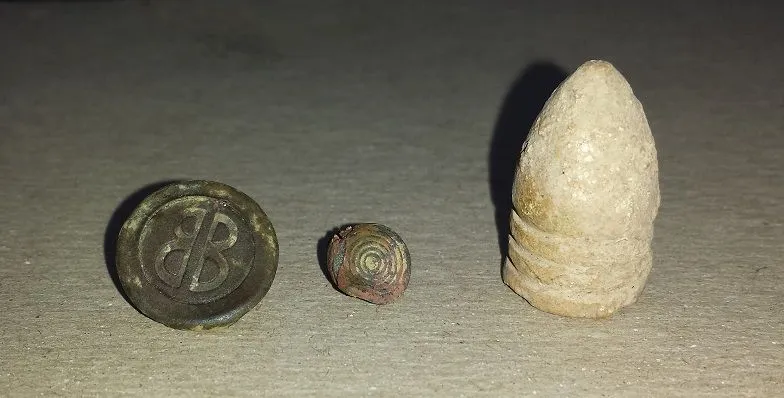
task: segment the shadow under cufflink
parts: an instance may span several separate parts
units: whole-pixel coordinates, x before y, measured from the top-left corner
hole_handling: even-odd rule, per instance
[[[488,157],[489,183],[490,196],[495,208],[495,220],[501,259],[501,269],[508,251],[508,236],[510,232],[509,224],[512,206],[512,189],[516,170],[520,157],[522,147],[535,120],[553,91],[567,78],[568,74],[554,63],[547,61],[538,61],[528,65],[518,76],[508,91],[501,106],[492,135]]]
[[[110,218],[105,229],[103,247],[105,263],[109,274],[117,290],[130,305],[136,308],[126,294],[122,286],[117,269],[116,261],[116,257],[118,249],[117,244],[117,238],[125,222],[142,201],[155,192],[166,186],[184,180],[169,180],[153,183],[145,186],[132,193],[123,200],[116,208]]]
[[[329,245],[332,239],[332,237],[340,231],[351,225],[355,225],[355,223],[348,223],[336,227],[326,232],[326,234],[318,240],[316,249],[319,265],[324,276],[335,290],[345,295],[345,293],[338,288],[329,271],[328,256]]]

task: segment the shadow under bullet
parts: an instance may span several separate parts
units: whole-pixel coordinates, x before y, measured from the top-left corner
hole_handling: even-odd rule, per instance
[[[501,107],[492,135],[488,157],[489,181],[489,188],[491,199],[495,208],[495,220],[502,266],[508,250],[509,221],[512,207],[511,197],[516,167],[519,161],[521,148],[536,118],[553,91],[568,77],[567,73],[555,64],[547,61],[539,61],[528,65],[518,76],[508,91]]]

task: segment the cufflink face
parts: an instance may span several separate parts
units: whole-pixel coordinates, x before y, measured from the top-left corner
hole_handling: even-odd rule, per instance
[[[411,272],[409,252],[401,237],[391,229],[381,224],[364,223],[347,226],[333,235],[328,248],[328,270],[336,287],[346,294],[376,304],[385,304],[390,303],[400,297],[408,286]]]

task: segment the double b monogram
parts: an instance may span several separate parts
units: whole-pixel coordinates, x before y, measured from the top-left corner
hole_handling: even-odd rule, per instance
[[[154,268],[157,275],[165,284],[178,290],[183,284],[184,279],[188,285],[187,289],[192,292],[206,292],[218,288],[226,279],[229,273],[229,264],[225,257],[223,252],[234,246],[238,238],[238,228],[234,221],[225,214],[218,212],[196,207],[190,207],[182,210],[182,216],[180,224],[174,230],[175,238],[163,245],[155,258]],[[201,280],[204,266],[207,259],[216,264],[218,268],[218,273],[210,279],[205,281]],[[228,236],[220,240],[215,240],[216,229],[222,224],[228,229]],[[172,252],[183,252],[179,260],[173,263],[164,261]],[[192,230],[184,230],[185,220],[195,219]],[[208,225],[206,233],[202,230]],[[168,268],[163,264],[171,264]]]

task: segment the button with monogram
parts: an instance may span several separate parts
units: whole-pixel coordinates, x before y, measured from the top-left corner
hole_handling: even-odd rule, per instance
[[[272,224],[258,204],[246,195],[227,185],[209,181],[187,181],[169,185],[148,196],[134,211],[122,227],[117,242],[117,269],[123,289],[134,306],[149,318],[173,328],[199,330],[232,325],[262,300],[271,286],[278,265],[278,243]]]

